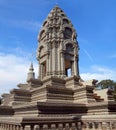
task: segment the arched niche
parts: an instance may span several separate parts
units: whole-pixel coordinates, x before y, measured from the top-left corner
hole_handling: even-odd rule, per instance
[[[46,20],[43,24],[43,26],[46,26],[47,25],[47,21]]]
[[[66,52],[70,52],[69,53],[74,51],[74,48],[72,43],[67,43],[65,46],[65,47]]]
[[[63,24],[69,24],[69,20],[67,19],[63,19]]]
[[[64,39],[71,39],[72,37],[72,33],[73,33],[71,28],[67,27],[65,27],[64,32]]]
[[[42,40],[45,38],[45,30],[43,30],[40,32],[40,36],[39,39]]]
[[[63,12],[61,15],[61,16],[65,17],[66,16]]]

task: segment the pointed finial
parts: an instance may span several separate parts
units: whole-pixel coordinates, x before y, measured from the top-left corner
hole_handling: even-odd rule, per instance
[[[33,62],[31,62],[31,63],[28,74],[27,75],[27,82],[31,80],[31,79],[35,79],[35,75],[33,66]]]
[[[29,54],[29,58],[31,63],[34,64],[32,63],[33,61],[35,56],[35,52],[33,52]]]
[[[33,62],[32,61],[30,66],[29,71],[33,72],[34,70],[33,66]]]

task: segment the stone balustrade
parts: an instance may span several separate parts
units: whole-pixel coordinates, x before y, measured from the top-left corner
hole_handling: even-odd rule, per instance
[[[49,123],[43,124],[45,123],[35,124],[23,124],[21,125],[22,124],[18,125],[14,124],[0,123],[0,130],[116,130],[116,122],[87,122],[89,121],[82,122],[78,121],[80,122],[68,123]]]

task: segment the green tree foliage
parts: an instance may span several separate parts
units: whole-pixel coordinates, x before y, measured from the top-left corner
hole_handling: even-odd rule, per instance
[[[103,89],[107,88],[112,89],[114,90],[116,86],[116,82],[112,81],[114,80],[107,79],[105,80],[103,80],[99,82],[98,83],[96,86],[98,88]]]
[[[108,88],[114,90],[114,97],[116,101],[116,82],[112,80],[108,79],[104,80],[103,80],[97,83],[96,86],[97,88],[102,89]]]

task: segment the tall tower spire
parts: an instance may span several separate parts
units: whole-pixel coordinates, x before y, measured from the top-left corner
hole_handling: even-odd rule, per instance
[[[39,75],[40,79],[43,79],[49,76],[64,77],[68,76],[68,71],[70,68],[71,72],[71,75],[74,76],[74,75],[79,76],[78,61],[78,51],[79,49],[77,39],[77,35],[75,30],[71,22],[67,17],[63,10],[61,9],[57,6],[55,6],[51,11],[48,16],[46,20],[44,22],[38,37],[38,41],[39,43],[37,53],[37,58],[39,62]]]

